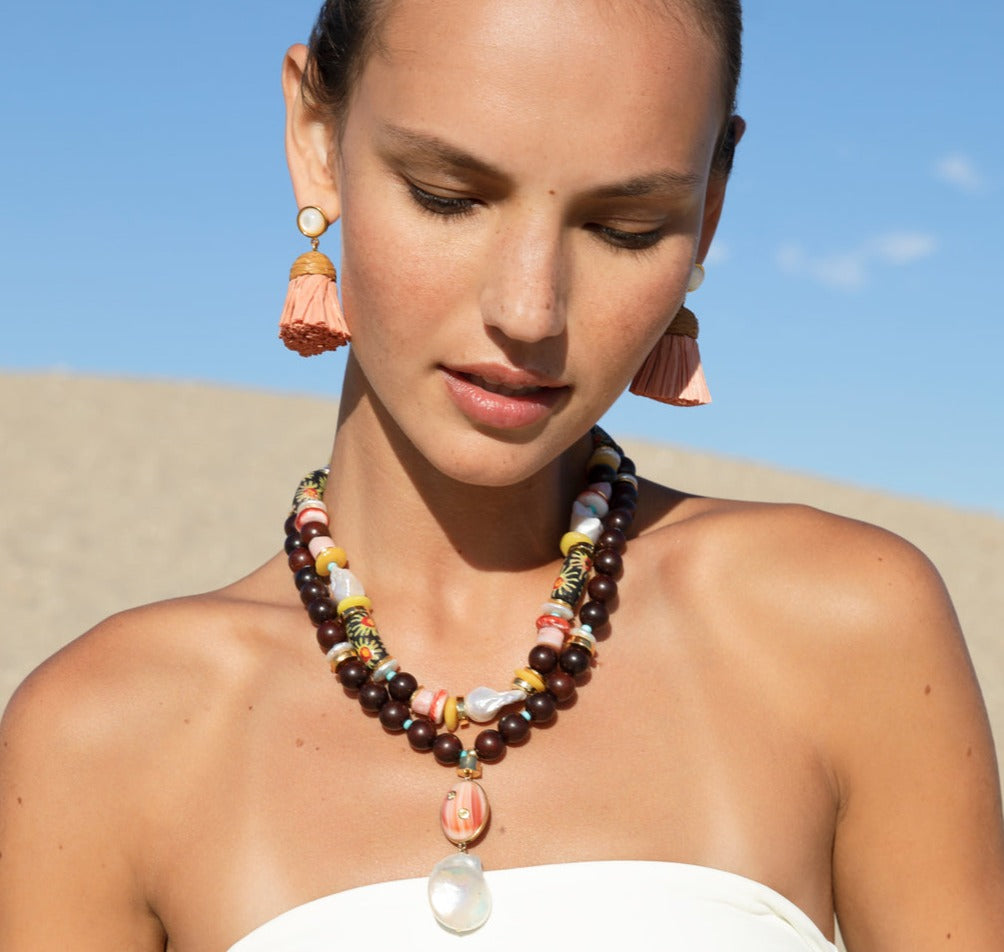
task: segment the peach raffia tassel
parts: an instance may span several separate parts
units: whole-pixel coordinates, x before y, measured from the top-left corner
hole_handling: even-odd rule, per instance
[[[710,403],[711,399],[701,364],[697,340],[699,327],[696,316],[687,307],[681,307],[667,331],[652,350],[630,384],[630,392],[677,406],[695,406]]]
[[[309,356],[336,349],[349,341],[351,337],[338,300],[335,267],[327,256],[317,250],[318,238],[328,227],[327,219],[319,209],[306,206],[298,215],[297,224],[303,234],[312,239],[312,250],[297,258],[290,271],[290,282],[280,322],[280,336],[287,347],[298,352],[302,356]]]

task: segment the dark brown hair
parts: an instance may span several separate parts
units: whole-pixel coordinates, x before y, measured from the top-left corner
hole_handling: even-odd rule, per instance
[[[353,88],[367,60],[379,42],[381,21],[393,0],[325,0],[310,36],[308,62],[303,82],[303,97],[309,107],[321,115],[336,116],[344,114]],[[701,26],[720,48],[722,56],[726,119],[713,163],[715,172],[727,175],[731,169],[735,146],[737,123],[733,116],[742,62],[742,13],[740,0],[686,0],[694,10]]]

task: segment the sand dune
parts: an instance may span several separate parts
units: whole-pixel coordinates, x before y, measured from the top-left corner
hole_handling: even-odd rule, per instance
[[[337,408],[333,402],[181,383],[109,380],[60,374],[0,374],[0,432],[3,436],[0,506],[4,561],[0,639],[0,707],[21,679],[46,656],[112,611],[152,600],[215,587],[260,564],[277,549],[278,515],[285,512],[290,490],[306,466],[326,461]],[[994,724],[1000,762],[1004,744],[1004,519],[857,489],[724,458],[624,440],[645,475],[690,491],[741,498],[800,501],[885,526],[920,546],[941,570],[955,599]]]

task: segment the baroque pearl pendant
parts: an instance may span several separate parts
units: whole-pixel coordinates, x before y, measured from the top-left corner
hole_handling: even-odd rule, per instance
[[[484,877],[480,859],[467,853],[458,852],[450,855],[436,864],[431,873],[428,884],[428,897],[435,919],[447,930],[460,934],[471,932],[483,926],[491,914],[491,895]]]

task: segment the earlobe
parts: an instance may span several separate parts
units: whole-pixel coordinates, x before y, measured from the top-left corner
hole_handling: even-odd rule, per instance
[[[307,47],[298,43],[287,51],[282,68],[282,85],[286,108],[285,148],[288,166],[298,208],[313,206],[320,208],[330,223],[339,218],[340,206],[332,152],[336,136],[332,125],[323,121],[313,114],[304,101],[301,89],[307,62]]]

